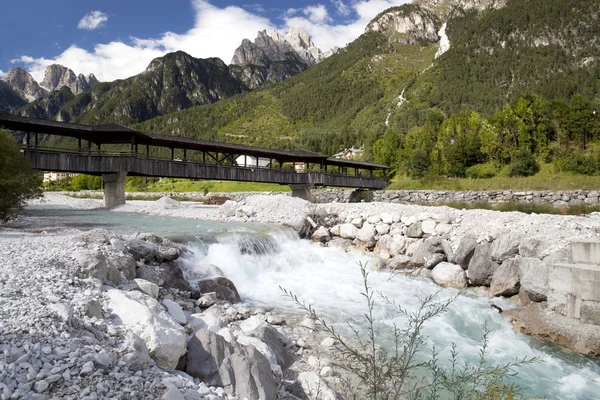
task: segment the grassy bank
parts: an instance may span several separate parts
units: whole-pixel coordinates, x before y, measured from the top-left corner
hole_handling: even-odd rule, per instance
[[[552,164],[545,164],[536,175],[529,177],[495,177],[487,179],[474,179],[468,178],[456,179],[452,179],[441,177],[426,177],[417,181],[405,176],[397,176],[386,189],[391,190],[445,190],[468,191],[503,190],[535,190],[539,191],[584,190],[594,190],[600,188],[600,176],[594,176],[578,175],[567,173],[554,173]]]
[[[284,185],[250,182],[218,181],[197,181],[186,179],[174,179],[166,178],[155,180],[149,180],[144,187],[141,178],[134,178],[126,180],[126,191],[131,192],[137,192],[141,191],[152,192],[213,192],[243,192],[262,191],[285,192],[291,191],[288,185]]]

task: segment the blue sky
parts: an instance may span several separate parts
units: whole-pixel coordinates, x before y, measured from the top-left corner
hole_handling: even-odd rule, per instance
[[[93,73],[102,81],[125,78],[143,71],[151,60],[172,51],[183,50],[196,57],[218,57],[229,63],[234,51],[243,38],[254,39],[258,31],[276,29],[285,34],[290,27],[301,27],[309,33],[318,47],[325,51],[334,46],[343,46],[361,34],[369,21],[379,12],[389,7],[408,2],[407,0],[319,0],[284,1],[266,0],[174,0],[165,1],[149,0],[108,0],[98,1],[80,0],[35,0],[31,1],[13,1],[2,4],[0,15],[0,34],[3,39],[0,49],[0,76],[16,65],[28,69],[39,82],[47,65],[59,63],[71,68],[77,73]]]

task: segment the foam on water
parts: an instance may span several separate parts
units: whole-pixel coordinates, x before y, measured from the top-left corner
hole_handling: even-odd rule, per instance
[[[342,329],[349,322],[358,325],[364,324],[363,313],[367,310],[360,294],[363,290],[362,276],[357,261],[368,262],[369,256],[356,252],[347,253],[338,249],[325,248],[307,241],[300,240],[290,232],[273,231],[250,236],[238,234],[220,236],[217,243],[206,246],[192,244],[179,263],[187,277],[191,282],[207,275],[223,274],[234,282],[243,300],[252,305],[273,307],[291,312],[298,312],[297,306],[281,292],[280,287],[292,292]],[[460,295],[445,314],[431,321],[425,329],[429,347],[435,345],[442,363],[449,359],[451,346],[455,343],[462,359],[474,362],[478,360],[485,322],[490,332],[488,358],[492,364],[503,364],[527,357],[540,357],[540,363],[522,366],[514,382],[523,387],[526,397],[541,397],[563,399],[600,399],[600,365],[587,358],[561,352],[555,346],[537,341],[519,333],[490,306],[493,300],[471,293]],[[430,280],[398,276],[391,279],[388,273],[371,271],[369,275],[370,286],[411,311],[419,306],[420,298],[439,292],[440,300],[457,294],[456,290],[441,289]],[[402,326],[405,321],[394,312],[393,307],[378,299],[375,313],[380,326],[396,324]]]

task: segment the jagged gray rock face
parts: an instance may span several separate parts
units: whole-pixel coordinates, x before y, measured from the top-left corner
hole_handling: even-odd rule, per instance
[[[98,84],[98,80],[93,74],[89,74],[87,77],[82,74],[77,75],[70,69],[64,66],[58,64],[54,64],[46,67],[46,73],[42,81],[41,85],[45,88],[50,91],[59,89],[65,86],[69,88],[73,94],[77,95],[80,93],[86,92]]]
[[[222,386],[227,394],[236,395],[241,398],[260,399],[273,399],[277,391],[277,386],[268,359],[252,346],[244,346],[237,344],[230,344],[221,336],[201,328],[189,341],[186,368],[188,374],[204,381],[209,385],[215,385]]]
[[[404,5],[399,7],[395,7],[379,15],[367,25],[365,32],[385,32],[389,37],[391,42],[396,42],[402,44],[424,44],[437,43],[440,39],[438,32],[441,26],[441,22],[435,13],[419,6],[415,5]]]
[[[504,7],[508,1],[505,0],[415,0],[414,3],[443,17],[447,17],[453,9],[458,8],[465,10],[470,10],[475,9],[480,11],[487,9],[498,9]]]
[[[48,91],[42,88],[29,73],[20,67],[17,67],[10,70],[2,79],[6,83],[11,86],[14,91],[18,93],[21,97],[27,101],[31,101],[48,95]]]
[[[54,90],[46,97],[41,98],[31,102],[18,109],[12,111],[13,113],[19,115],[34,118],[43,119],[54,118],[62,106],[75,97],[69,88],[64,86],[58,90]]]
[[[0,79],[0,113],[5,113],[11,111],[12,109],[20,107],[28,103],[22,97],[12,87],[12,86]]]
[[[244,39],[239,47],[235,50],[230,67],[234,76],[239,79],[251,89],[278,82],[301,72],[325,58],[322,51],[316,47],[307,33],[301,29],[294,28],[285,36],[275,30],[269,33],[261,30],[254,42]]]
[[[57,90],[65,86],[69,88],[73,94],[77,95],[86,91],[96,86],[99,82],[93,74],[89,74],[87,77],[82,74],[77,75],[70,69],[58,64],[54,64],[47,67],[43,81],[42,81],[40,85],[49,91]]]

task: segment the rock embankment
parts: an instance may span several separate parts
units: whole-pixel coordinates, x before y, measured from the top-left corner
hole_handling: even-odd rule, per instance
[[[288,398],[286,392],[302,399],[311,384],[329,387],[325,380],[335,374],[326,356],[333,345],[311,320],[298,315],[288,316],[271,311],[243,306],[233,283],[224,277],[206,277],[191,287],[176,263],[182,251],[182,246],[151,234],[123,236],[100,229],[84,232],[60,231],[50,234],[12,229],[0,229],[0,253],[5,261],[0,270],[0,398],[4,400],[21,398],[42,399],[56,398],[73,399],[121,398],[134,399],[162,398],[167,399],[257,399]]]

